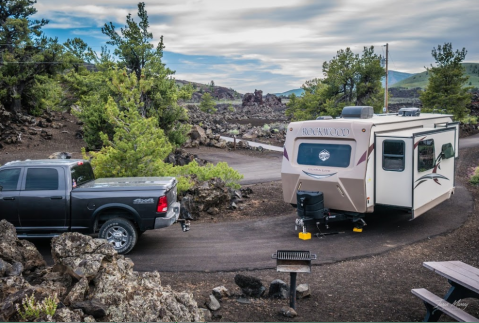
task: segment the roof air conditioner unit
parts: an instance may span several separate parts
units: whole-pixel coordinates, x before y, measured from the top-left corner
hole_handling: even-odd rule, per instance
[[[412,107],[408,107],[410,108],[402,108],[398,111],[398,115],[401,116],[419,116],[420,114],[420,108]]]
[[[351,118],[368,119],[373,117],[374,111],[373,107],[369,106],[348,106],[343,108],[342,113],[342,117],[345,118]]]

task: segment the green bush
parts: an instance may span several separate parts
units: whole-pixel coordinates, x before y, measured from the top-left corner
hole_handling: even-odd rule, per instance
[[[270,127],[274,129],[273,131],[276,133],[280,131],[285,131],[287,128],[287,124],[283,123],[275,123],[270,125]]]
[[[239,133],[240,132],[236,129],[232,129],[234,130],[229,130],[229,134],[232,135],[238,135]]]
[[[270,130],[270,126],[267,124],[265,124],[262,128],[262,130],[266,132]]]
[[[459,121],[463,123],[466,124],[477,124],[478,122],[478,118],[475,116],[468,115],[466,116]]]
[[[195,179],[205,181],[217,177],[225,181],[228,187],[239,188],[238,180],[242,178],[240,174],[225,163],[219,163],[215,166],[211,164],[201,167],[195,162],[182,166],[174,166],[163,161],[173,149],[162,129],[158,128],[158,120],[154,118],[144,118],[139,114],[135,100],[122,100],[116,103],[111,97],[106,106],[106,114],[108,118],[108,122],[114,125],[114,135],[111,141],[106,134],[100,133],[105,145],[99,152],[90,152],[93,158],[91,162],[97,177],[122,177],[151,176],[174,176],[178,178],[178,191],[183,192],[192,187]],[[84,158],[88,159],[84,148]],[[118,106],[122,107],[121,112]]]
[[[37,302],[33,294],[30,296],[26,296],[22,301],[22,306],[16,303],[16,309],[18,313],[24,321],[28,321],[32,320],[37,321],[40,317],[40,315],[45,314],[47,317],[48,321],[51,321],[54,314],[55,314],[59,301],[56,294],[55,294],[44,299],[41,303]]]
[[[208,164],[202,167],[198,165],[196,161],[194,161],[189,164],[184,166],[172,166],[168,171],[170,176],[175,176],[183,179],[178,188],[180,192],[184,191],[192,187],[195,177],[198,181],[206,181],[215,178],[221,178],[226,184],[226,186],[236,189],[240,188],[238,181],[244,177],[239,172],[233,169],[225,162],[220,162],[216,165]],[[189,179],[189,183],[185,183],[184,179]]]
[[[479,167],[476,168],[474,173],[470,179],[470,183],[474,185],[479,185]]]

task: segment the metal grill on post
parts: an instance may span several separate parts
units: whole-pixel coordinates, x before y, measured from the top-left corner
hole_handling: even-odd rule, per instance
[[[296,281],[297,273],[311,273],[311,261],[317,259],[317,256],[315,254],[311,254],[310,251],[299,251],[283,250],[278,250],[274,255],[273,253],[272,258],[277,260],[277,272],[290,272],[290,307],[295,309],[296,291]]]

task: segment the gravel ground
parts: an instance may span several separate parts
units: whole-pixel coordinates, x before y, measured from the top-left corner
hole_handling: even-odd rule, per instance
[[[438,261],[459,260],[479,268],[479,220],[477,210],[479,206],[479,188],[465,184],[475,198],[475,211],[462,227],[452,232],[394,250],[380,255],[313,267],[311,274],[298,274],[298,284],[305,283],[309,284],[312,293],[311,297],[299,300],[296,305],[298,316],[294,318],[287,318],[280,314],[281,307],[289,304],[288,300],[251,299],[249,304],[244,304],[237,301],[242,291],[234,284],[234,276],[238,273],[259,278],[267,288],[273,279],[281,279],[289,284],[289,275],[269,270],[242,272],[190,273],[162,273],[162,283],[171,285],[175,290],[192,290],[199,305],[204,307],[204,303],[214,287],[225,285],[233,295],[221,301],[221,309],[213,313],[213,321],[237,322],[278,321],[296,321],[300,322],[319,321],[423,321],[425,310],[423,303],[409,292],[414,288],[426,288],[437,295],[444,296],[449,287],[447,280],[423,267],[422,263],[426,261]],[[479,148],[461,152],[458,168],[457,180],[466,182],[468,169],[478,165],[479,157]],[[479,318],[479,300],[466,299],[468,313]],[[255,191],[262,191],[261,195],[279,194],[272,183],[268,186],[257,185]],[[442,316],[441,321],[451,320],[446,316]]]

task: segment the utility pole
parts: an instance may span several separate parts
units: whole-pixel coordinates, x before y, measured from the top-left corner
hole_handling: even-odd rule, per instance
[[[385,89],[384,100],[384,106],[386,110],[386,113],[389,113],[388,108],[388,44],[387,42],[385,46],[386,48],[386,58],[385,62],[386,70]]]

